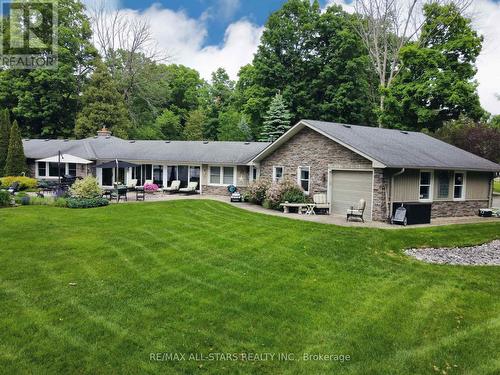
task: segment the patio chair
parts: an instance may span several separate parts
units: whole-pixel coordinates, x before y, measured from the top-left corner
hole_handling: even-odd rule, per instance
[[[144,183],[144,185],[152,185],[154,183],[153,180],[145,180]]]
[[[181,188],[180,187],[179,192],[187,194],[192,194],[196,193],[196,189],[198,185],[198,182],[194,181],[195,182],[189,182],[188,186],[185,188]]]
[[[120,185],[118,188],[114,189],[111,193],[111,198],[117,200],[117,204],[120,200],[121,199],[125,199],[123,200],[128,201],[127,195],[127,191],[128,191],[127,187],[123,185]]]
[[[327,199],[327,195],[323,193],[319,194],[314,194],[313,197],[313,201],[315,205],[315,209],[322,210],[323,210],[327,213],[329,213],[330,208],[330,204],[329,204]]]
[[[360,199],[358,203],[358,205],[355,209],[352,205],[351,208],[347,210],[347,214],[346,221],[350,221],[348,220],[353,217],[358,218],[360,218],[364,224],[364,220],[363,216],[366,206],[366,200],[364,199]]]
[[[19,182],[13,182],[9,187],[7,190],[10,194],[14,194],[19,191],[19,186],[20,186]]]
[[[138,179],[129,179],[128,183],[127,184],[127,189],[130,191],[132,191],[136,189],[138,181]]]
[[[173,180],[171,183],[170,187],[166,187],[162,189],[162,192],[165,193],[167,192],[170,193],[170,194],[179,192],[181,181],[179,180]]]

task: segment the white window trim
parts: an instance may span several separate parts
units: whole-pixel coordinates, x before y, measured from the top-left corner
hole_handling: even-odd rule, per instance
[[[452,197],[453,201],[464,201],[466,196],[466,172],[464,171],[454,171],[453,178],[453,184]],[[462,174],[463,176],[463,180],[462,185],[458,185],[458,186],[462,186],[462,196],[459,198],[455,198],[455,180],[456,174]]]
[[[303,169],[307,169],[309,173],[308,186],[308,190],[303,192],[306,194],[304,195],[308,195],[310,194],[311,186],[311,177],[310,166],[299,166],[297,170],[297,182],[299,186],[299,187],[303,188],[302,187],[301,181],[302,183],[301,174],[301,170]]]
[[[275,179],[277,179],[276,174],[276,170],[277,168],[281,168],[282,169],[282,173],[281,180],[284,178],[285,172],[285,167],[283,166],[279,166],[279,165],[277,166],[273,166],[273,171],[272,182],[279,182]]]
[[[39,175],[39,171],[38,167],[41,162],[36,162],[35,178],[40,179],[48,179],[46,180],[53,179],[58,179],[58,176],[54,176],[49,174],[50,173],[49,166],[50,162],[42,162],[45,163],[45,169],[46,173],[45,176],[43,176]],[[61,162],[62,165],[64,165],[64,174],[69,174],[69,163]],[[76,164],[76,173],[78,170],[78,165],[80,164]]]
[[[232,185],[236,186],[237,172],[237,168],[236,166],[226,165],[209,165],[208,168],[208,174],[207,178],[209,187],[210,186],[227,186]],[[224,168],[233,168],[233,180],[231,184],[224,184],[223,181],[224,172]],[[211,180],[211,169],[212,167],[216,167],[220,168],[219,181],[219,183],[212,183]]]
[[[434,178],[434,174],[432,170],[420,170],[419,177],[419,186],[418,184],[419,190],[418,192],[419,196],[419,201],[422,202],[432,202],[433,200],[433,190]],[[420,198],[420,188],[423,186],[429,186],[429,198],[424,199]],[[430,173],[430,180],[429,185],[421,185],[421,174],[423,173]]]

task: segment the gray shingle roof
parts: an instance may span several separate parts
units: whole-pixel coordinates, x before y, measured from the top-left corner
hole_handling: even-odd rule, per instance
[[[56,155],[58,151],[90,160],[108,160],[155,161],[197,163],[245,164],[270,144],[265,142],[235,142],[171,141],[153,141],[145,140],[129,141],[114,137],[106,137],[102,136],[80,140],[48,140],[32,139],[23,141],[26,157],[32,159],[38,159]]]
[[[327,135],[353,148],[388,167],[401,168],[418,168],[491,171],[500,171],[500,165],[480,157],[444,142],[422,133],[416,132],[403,132],[399,130],[378,128],[365,126],[359,126],[309,120],[303,120],[302,122],[314,129]]]

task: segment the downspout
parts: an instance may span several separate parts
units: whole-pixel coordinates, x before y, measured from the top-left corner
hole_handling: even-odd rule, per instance
[[[405,172],[405,168],[402,168],[401,170],[393,174],[391,178],[391,179],[390,200],[386,200],[387,202],[387,204],[386,211],[388,215],[388,220],[392,215],[391,207],[393,202],[394,184],[394,177],[398,176],[404,173]]]

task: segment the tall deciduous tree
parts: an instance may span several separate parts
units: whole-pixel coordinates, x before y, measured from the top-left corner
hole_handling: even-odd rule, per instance
[[[9,112],[6,108],[0,111],[0,176],[2,176],[4,172],[8,152],[10,135],[10,127],[11,129],[10,122]]]
[[[79,138],[95,135],[98,130],[104,127],[109,128],[117,137],[127,138],[130,127],[130,123],[127,111],[124,103],[123,96],[119,93],[113,80],[104,64],[98,62],[96,68],[91,77],[89,82],[85,88],[81,99],[83,108],[77,117],[75,131],[75,135]]]
[[[245,115],[243,115],[233,109],[231,109],[226,112],[222,112],[219,116],[219,121],[220,125],[219,130],[218,140],[223,141],[248,141],[252,139],[252,137],[249,125]]]
[[[205,121],[206,123],[206,116],[202,109],[197,109],[189,113],[184,131],[184,138],[187,140],[203,140]]]
[[[27,173],[28,171],[20,130],[16,120],[15,119],[11,127],[9,142],[9,146],[6,161],[4,172],[4,175],[9,176],[18,176],[24,173]]]
[[[24,134],[34,137],[45,137],[68,136],[73,134],[80,90],[95,57],[97,52],[90,41],[91,35],[90,23],[84,12],[84,8],[81,2],[77,0],[58,0],[56,8],[58,12],[58,44],[57,48],[58,64],[56,69],[35,69],[31,70],[13,69],[5,69],[0,72],[0,106],[10,109],[13,115],[17,120]],[[7,54],[8,50],[4,49],[3,53]]]
[[[271,103],[269,109],[266,114],[262,133],[260,139],[262,141],[274,141],[288,130],[291,126],[291,115],[284,102],[283,98],[281,94],[276,94]]]
[[[402,69],[387,91],[386,111],[382,117],[384,123],[388,126],[416,130],[428,129],[434,131],[440,128],[446,121],[457,119],[463,114],[477,121],[484,117],[484,111],[481,107],[477,90],[477,83],[473,80],[476,73],[475,61],[481,51],[482,39],[472,27],[471,20],[461,15],[460,9],[453,5],[440,6],[436,3],[424,6],[425,20],[419,41],[409,44],[401,49]]]

